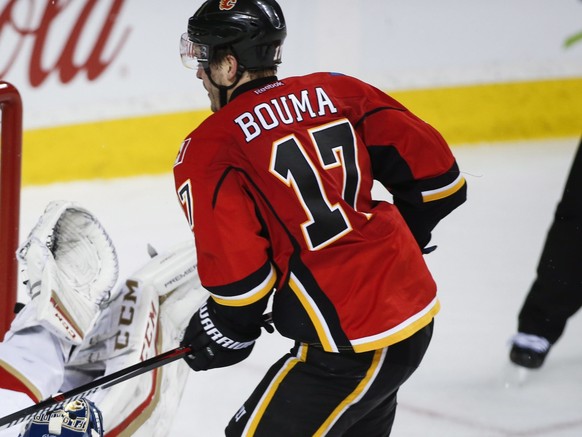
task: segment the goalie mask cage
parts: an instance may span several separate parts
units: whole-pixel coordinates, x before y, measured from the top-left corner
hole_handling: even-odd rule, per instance
[[[9,83],[0,81],[0,109],[1,113],[0,132],[0,270],[0,341],[8,329],[13,318],[17,294],[18,268],[16,256],[16,251],[18,247],[19,235],[22,142],[22,101],[18,90]]]

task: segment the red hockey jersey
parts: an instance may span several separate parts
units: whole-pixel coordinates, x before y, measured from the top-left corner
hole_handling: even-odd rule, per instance
[[[228,104],[206,120],[184,140],[174,167],[176,191],[195,236],[200,279],[219,307],[226,309],[234,326],[250,314],[259,318],[273,290],[273,320],[279,332],[291,339],[323,347],[326,351],[354,350],[359,352],[377,349],[405,339],[430,322],[439,309],[435,284],[421,254],[436,223],[464,200],[466,187],[449,147],[439,133],[385,93],[355,78],[331,73],[317,73],[308,76],[257,81],[241,86]],[[371,198],[373,179],[381,181],[394,195],[394,204]]]

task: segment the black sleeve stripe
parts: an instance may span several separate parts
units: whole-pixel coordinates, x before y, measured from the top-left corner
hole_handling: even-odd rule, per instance
[[[273,289],[275,285],[277,277],[276,270],[268,260],[261,268],[254,273],[243,279],[225,286],[206,287],[216,302],[222,305],[229,306],[246,306],[258,301],[270,293]]]

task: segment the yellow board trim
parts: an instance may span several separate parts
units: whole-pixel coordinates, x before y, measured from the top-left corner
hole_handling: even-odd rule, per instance
[[[183,139],[209,115],[209,111],[196,111],[99,122],[30,130],[23,132],[23,147],[22,180],[23,185],[35,185],[76,180],[126,177],[138,175],[167,173],[172,171],[173,165]]]
[[[388,92],[423,119],[438,129],[451,145],[504,141],[578,137],[582,134],[582,77],[510,83],[500,83]],[[171,171],[174,160],[183,139],[211,113],[207,110],[193,111],[29,130],[25,131],[23,137],[23,185],[35,185],[63,181],[123,177],[138,175],[167,173]]]
[[[438,129],[451,145],[474,143],[573,137],[579,137],[582,132],[582,77],[549,80],[486,84],[395,92],[389,93],[417,115]]]

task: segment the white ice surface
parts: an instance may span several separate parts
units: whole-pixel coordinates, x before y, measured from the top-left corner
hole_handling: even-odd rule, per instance
[[[579,313],[571,320],[563,337],[555,347],[541,370],[527,374],[521,385],[515,383],[521,376],[508,363],[508,340],[516,328],[517,313],[531,283],[544,239],[563,186],[578,139],[455,147],[454,152],[469,184],[468,202],[437,227],[433,240],[439,249],[426,257],[439,286],[442,309],[437,317],[433,341],[421,367],[399,392],[399,407],[392,435],[402,437],[496,437],[523,436],[582,437],[582,317]],[[21,203],[21,240],[29,230],[50,200],[65,199],[77,201],[97,215],[115,242],[120,256],[122,278],[141,266],[148,259],[147,242],[162,250],[191,237],[175,196],[171,174],[127,179],[71,183],[24,188]],[[173,428],[167,434],[206,437],[222,436],[224,427],[269,366],[291,346],[291,342],[275,334],[263,334],[249,360],[231,368],[191,374]]]

